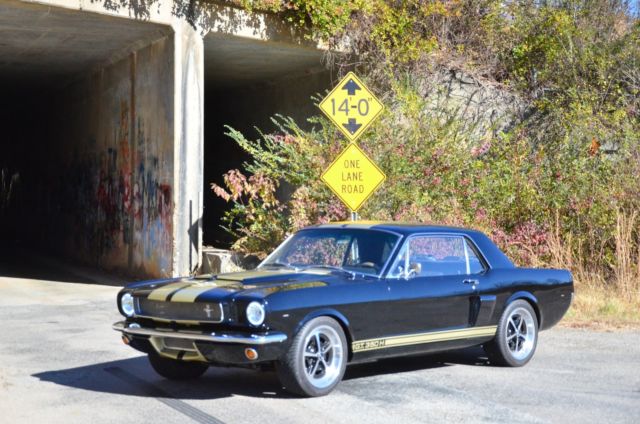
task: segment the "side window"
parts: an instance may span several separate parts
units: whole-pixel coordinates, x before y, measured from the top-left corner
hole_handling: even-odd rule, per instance
[[[378,236],[374,237],[369,233],[363,233],[354,236],[346,254],[343,266],[352,271],[373,274],[377,274],[382,270],[382,266],[387,262],[397,239],[388,237],[382,238]]]
[[[475,251],[467,242],[465,238],[460,236],[434,236],[419,236],[411,237],[405,244],[394,263],[389,276],[393,278],[423,276],[421,277],[476,274],[483,271],[484,267]]]
[[[485,266],[481,260],[476,252],[475,248],[465,239],[465,243],[469,262],[469,274],[477,274],[485,271]]]

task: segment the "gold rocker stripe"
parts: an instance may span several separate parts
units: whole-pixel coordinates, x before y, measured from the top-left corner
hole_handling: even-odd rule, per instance
[[[353,352],[360,352],[381,349],[396,347],[430,343],[480,337],[495,335],[497,326],[485,326],[483,327],[477,327],[453,330],[432,332],[388,337],[389,338],[370,339],[352,342],[352,348]]]
[[[154,290],[146,297],[150,300],[161,301],[165,301],[169,295],[179,289],[183,288],[192,284],[192,282],[175,282],[177,283],[172,283],[164,286],[160,288]]]

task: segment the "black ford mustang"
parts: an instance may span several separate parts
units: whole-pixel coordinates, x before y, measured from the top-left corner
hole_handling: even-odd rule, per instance
[[[522,366],[530,360],[536,348],[538,331],[554,326],[569,308],[573,294],[572,275],[564,270],[518,268],[481,232],[459,228],[391,223],[354,222],[321,225],[301,230],[288,239],[261,263],[257,270],[211,276],[142,282],[129,285],[118,294],[118,307],[126,319],[112,327],[122,333],[125,344],[148,354],[153,369],[168,379],[198,378],[211,365],[255,366],[273,364],[283,385],[291,392],[307,396],[318,396],[328,394],[342,379],[347,363],[392,356],[415,354],[482,345],[493,363],[508,366]]]

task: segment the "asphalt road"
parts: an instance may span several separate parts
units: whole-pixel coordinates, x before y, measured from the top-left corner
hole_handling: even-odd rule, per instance
[[[536,357],[527,366],[517,369],[500,368],[487,365],[481,350],[473,349],[445,354],[388,360],[349,367],[344,380],[332,394],[324,398],[304,399],[292,397],[282,390],[274,373],[232,369],[211,369],[198,381],[187,383],[169,382],[154,374],[143,355],[123,345],[110,325],[119,319],[114,300],[118,287],[96,285],[86,273],[48,272],[21,278],[19,272],[4,273],[0,262],[0,422],[24,423],[221,423],[269,422],[274,423],[363,423],[488,422],[531,423],[640,422],[640,331],[607,333],[557,328],[541,333]]]

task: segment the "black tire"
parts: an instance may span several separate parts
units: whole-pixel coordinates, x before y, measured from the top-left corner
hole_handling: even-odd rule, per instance
[[[152,367],[158,374],[165,378],[172,380],[186,380],[198,378],[206,372],[209,366],[205,363],[199,362],[195,362],[181,361],[163,357],[155,352],[148,353],[149,360]]]
[[[276,363],[276,371],[281,383],[288,392],[306,397],[314,397],[328,395],[343,378],[348,357],[348,350],[346,337],[340,325],[333,319],[329,317],[318,317],[305,324],[295,337],[289,349],[282,359]],[[321,352],[317,352],[318,344],[316,340],[320,340]]]
[[[526,300],[516,300],[507,306],[500,319],[494,340],[484,345],[484,349],[488,356],[491,363],[499,366],[518,367],[522,366],[529,362],[533,356],[537,347],[538,333],[538,322],[536,314],[531,305]]]

